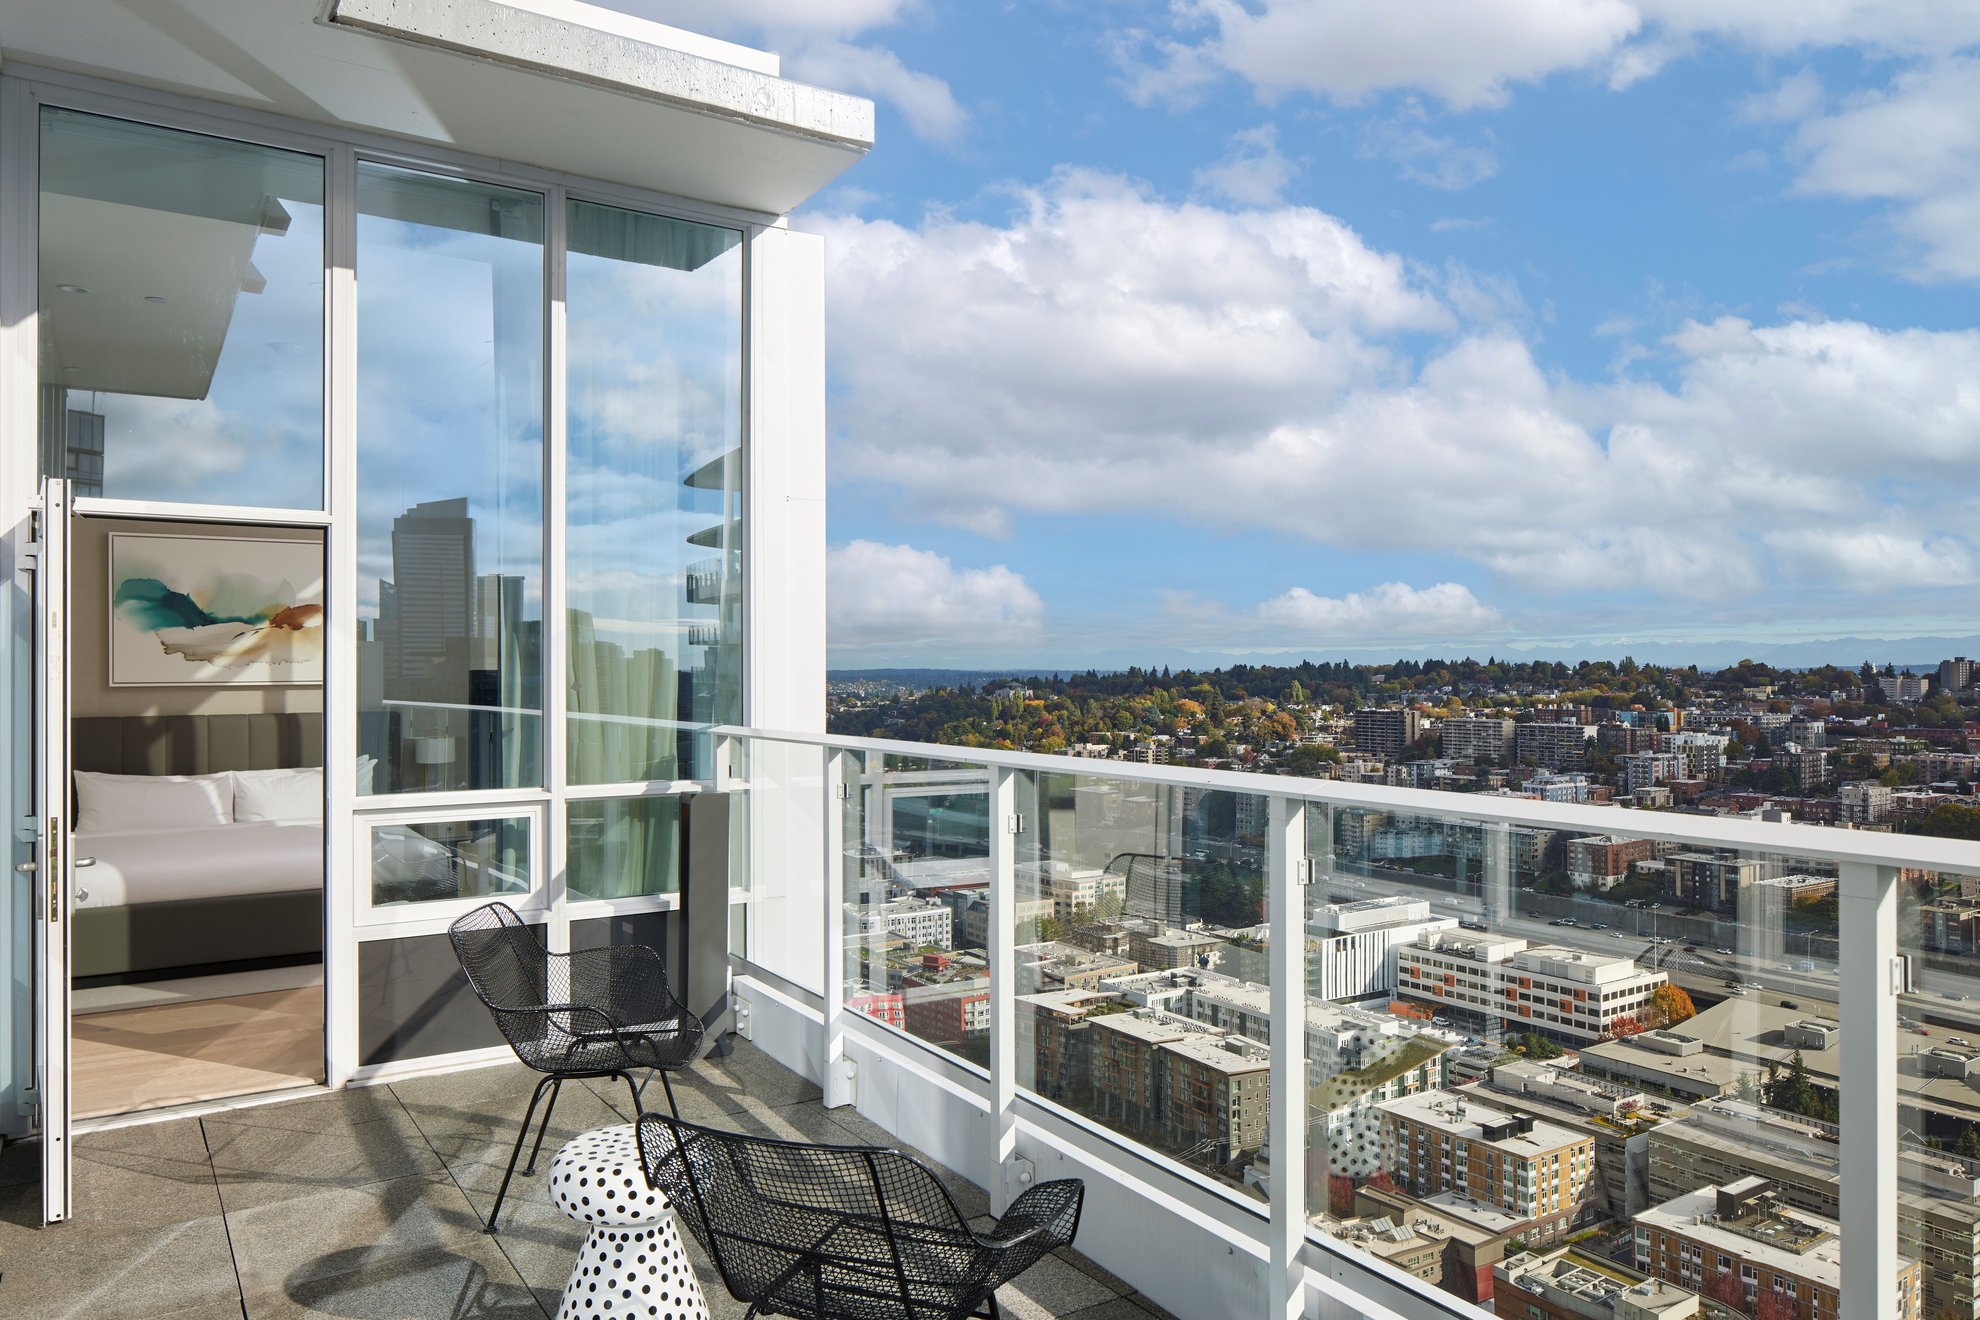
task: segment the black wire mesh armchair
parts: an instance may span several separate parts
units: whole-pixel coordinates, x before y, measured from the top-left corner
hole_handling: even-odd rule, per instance
[[[668,1075],[693,1061],[705,1031],[702,1022],[671,994],[661,956],[646,946],[626,945],[556,954],[548,953],[534,932],[509,905],[493,901],[453,921],[448,933],[466,978],[520,1061],[543,1075],[535,1088],[484,1231],[495,1233],[499,1212],[538,1103],[549,1093],[525,1175],[532,1175],[563,1081],[584,1078],[619,1078],[628,1084],[635,1116],[641,1109],[641,1092],[631,1073],[642,1068],[659,1073],[671,1112],[678,1113]]]
[[[717,1268],[732,1296],[750,1305],[748,1316],[785,1316],[808,1320],[998,1320],[996,1289],[1074,1238],[1085,1190],[1079,1180],[1058,1180],[1029,1188],[986,1233],[973,1232],[943,1183],[925,1164],[902,1152],[877,1147],[809,1145],[705,1128],[657,1113],[641,1114],[636,1132],[649,1184],[664,1193]]]

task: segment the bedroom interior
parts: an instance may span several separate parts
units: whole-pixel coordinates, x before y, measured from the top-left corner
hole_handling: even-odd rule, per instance
[[[115,562],[111,547],[207,549],[225,564],[251,564],[273,552],[314,560],[309,590],[320,597],[323,537],[313,529],[83,517],[76,524],[72,591],[71,726],[78,856],[94,859],[78,876],[72,945],[75,1104],[80,1117],[102,1116],[314,1083],[323,1079],[323,744],[321,680],[251,684],[208,672],[206,682],[159,684],[120,682],[117,646],[164,646],[128,626],[129,603],[114,600],[135,569]]]

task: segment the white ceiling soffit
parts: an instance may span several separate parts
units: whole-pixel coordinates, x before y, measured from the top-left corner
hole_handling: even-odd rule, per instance
[[[71,71],[451,148],[775,215],[787,213],[856,162],[872,144],[872,102],[771,77],[764,58],[737,49],[735,64],[714,57],[732,48],[615,14],[603,28],[580,21],[592,7],[567,0],[80,0],[0,0],[0,49],[6,61]]]

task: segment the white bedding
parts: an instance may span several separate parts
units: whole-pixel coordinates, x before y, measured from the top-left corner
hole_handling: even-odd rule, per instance
[[[323,833],[320,824],[259,821],[187,828],[76,832],[74,846],[76,857],[95,857],[95,865],[76,870],[76,907],[89,908],[322,888],[324,872]]]

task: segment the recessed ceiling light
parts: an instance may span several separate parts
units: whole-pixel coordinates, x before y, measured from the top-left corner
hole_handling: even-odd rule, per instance
[[[79,285],[68,283],[62,283],[57,286],[59,291],[71,294],[85,294],[89,292],[87,288]]]
[[[152,304],[163,304],[168,300],[164,297],[159,295],[147,295],[143,297],[143,301]]]

